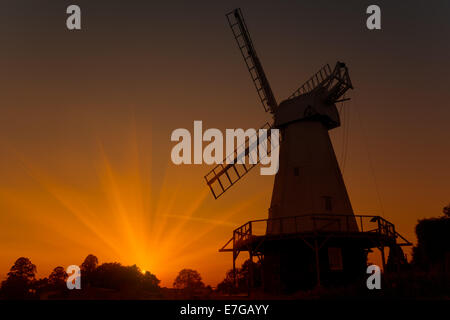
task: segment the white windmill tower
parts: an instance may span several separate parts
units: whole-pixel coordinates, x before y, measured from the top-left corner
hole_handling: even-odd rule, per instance
[[[275,179],[268,219],[261,221],[251,221],[233,231],[233,237],[220,251],[233,251],[233,267],[239,251],[249,251],[251,260],[254,255],[265,260],[265,269],[273,275],[279,274],[278,285],[282,282],[303,282],[305,277],[295,275],[299,270],[310,271],[311,263],[315,265],[316,285],[321,283],[320,273],[342,270],[340,278],[346,278],[349,273],[362,269],[365,263],[367,249],[373,247],[383,247],[389,244],[362,230],[363,219],[370,218],[371,222],[377,224],[377,231],[385,236],[387,240],[395,243],[396,233],[393,225],[379,217],[355,216],[347,192],[328,132],[328,131],[341,125],[336,103],[347,99],[341,99],[347,91],[353,88],[346,65],[338,61],[333,69],[327,64],[316,73],[287,99],[278,104],[277,103],[254,47],[240,8],[226,14],[228,21],[265,111],[273,115],[273,123],[265,127],[280,129],[281,137],[279,144],[280,152],[278,172]],[[219,164],[205,176],[206,181],[216,199],[222,195],[256,165],[234,161],[232,164]],[[255,145],[249,145],[247,140],[245,147],[238,147],[231,156],[236,160],[241,157],[247,157],[253,148],[268,141],[260,141]],[[264,235],[255,235],[255,225],[260,222],[264,224]],[[327,262],[325,267],[319,265],[323,259]],[[337,234],[341,240],[332,243]],[[347,243],[357,235],[359,240]],[[344,273],[344,264],[351,265]],[[233,249],[225,248],[232,242]],[[357,218],[361,220],[359,227]]]

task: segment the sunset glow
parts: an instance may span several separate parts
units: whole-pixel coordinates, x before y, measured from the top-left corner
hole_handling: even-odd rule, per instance
[[[226,2],[173,3],[136,1],[127,11],[121,1],[108,7],[88,0],[82,6],[87,13],[86,28],[78,32],[65,30],[63,4],[24,7],[24,4],[0,4],[0,38],[5,39],[0,57],[2,94],[0,125],[0,280],[4,279],[18,257],[28,257],[37,267],[37,277],[46,278],[56,266],[80,265],[88,254],[97,255],[99,263],[112,262],[136,266],[159,277],[162,286],[171,287],[178,272],[184,268],[197,269],[206,284],[216,286],[232,266],[231,254],[217,252],[231,238],[233,230],[248,221],[267,218],[272,192],[274,177],[261,175],[254,169],[216,201],[205,183],[204,175],[213,168],[205,164],[176,165],[171,162],[171,133],[178,128],[192,128],[194,121],[202,121],[204,128],[217,128],[223,132],[228,128],[258,128],[274,119],[263,110],[224,16],[232,6]],[[449,97],[448,40],[440,35],[447,20],[446,11],[432,6],[415,11],[393,6],[383,18],[389,31],[368,31],[364,24],[365,4],[324,7],[321,3],[263,1],[244,4],[253,39],[278,102],[286,98],[325,63],[334,64],[339,58],[346,62],[355,88],[345,94],[351,101],[339,104],[342,126],[329,131],[355,214],[380,215],[395,224],[397,231],[415,244],[417,220],[440,215],[449,198]],[[237,262],[239,266],[249,255],[242,252]],[[404,250],[411,259],[410,247]],[[416,21],[428,21],[419,27]]]

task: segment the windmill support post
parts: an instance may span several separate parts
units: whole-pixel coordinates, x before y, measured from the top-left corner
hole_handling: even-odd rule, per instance
[[[248,294],[250,297],[251,289],[254,288],[254,270],[253,259],[253,255],[252,250],[249,250],[249,259],[250,263],[249,267],[248,284]]]
[[[381,246],[377,249],[379,249],[381,254],[382,264],[383,272],[387,271],[386,270],[385,267],[386,269],[385,253],[384,248],[386,247],[382,246]]]
[[[321,286],[320,271],[320,265],[319,252],[320,248],[318,246],[317,239],[314,239],[314,246],[316,265],[316,270],[317,282],[317,286],[319,287]]]

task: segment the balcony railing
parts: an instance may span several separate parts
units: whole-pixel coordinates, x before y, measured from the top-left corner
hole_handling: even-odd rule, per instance
[[[303,215],[270,219],[262,219],[249,221],[233,231],[233,237],[220,251],[229,251],[226,247],[232,242],[234,248],[236,248],[254,237],[263,236],[291,235],[301,233],[313,233],[332,232],[337,234],[354,233],[374,233],[394,241],[399,238],[404,241],[403,245],[410,245],[410,242],[396,232],[394,225],[385,219],[379,216],[367,215],[350,215],[328,214],[310,214]]]

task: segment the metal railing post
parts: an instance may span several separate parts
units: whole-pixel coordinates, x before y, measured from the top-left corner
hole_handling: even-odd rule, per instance
[[[235,288],[237,288],[236,268],[236,261],[235,263],[236,257],[235,240],[236,231],[233,231],[233,283]]]
[[[380,233],[381,235],[381,222],[380,224],[381,219],[379,216],[377,220],[378,226],[377,233]]]

